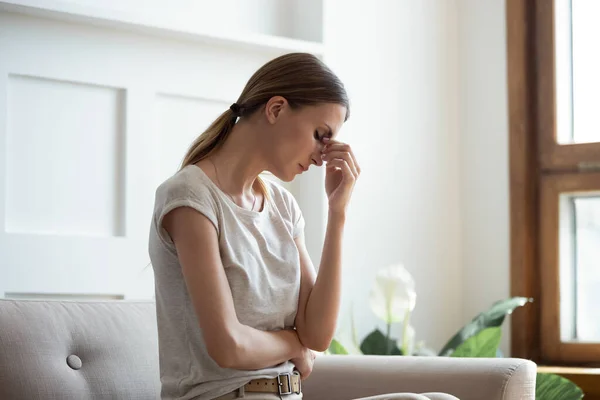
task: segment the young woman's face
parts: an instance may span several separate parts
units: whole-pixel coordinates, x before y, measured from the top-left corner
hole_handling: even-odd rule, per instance
[[[304,172],[313,164],[318,166],[322,165],[321,154],[324,145],[323,138],[327,137],[332,138],[336,137],[344,122],[346,114],[346,108],[342,105],[330,103],[324,103],[314,106],[308,106],[293,110],[285,102],[280,110],[274,110],[278,114],[273,122],[274,133],[269,136],[272,143],[268,146],[271,172],[280,179],[287,182],[293,180],[295,176]]]

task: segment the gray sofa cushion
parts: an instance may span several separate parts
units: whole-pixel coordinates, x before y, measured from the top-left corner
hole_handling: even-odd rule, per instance
[[[160,392],[160,380],[158,366],[158,346],[154,303],[121,301],[92,302],[32,301],[0,299],[0,399],[23,400],[43,399],[47,400],[122,399],[158,399]]]

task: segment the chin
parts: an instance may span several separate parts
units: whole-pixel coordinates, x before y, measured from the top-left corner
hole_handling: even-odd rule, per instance
[[[297,174],[286,174],[282,176],[280,176],[276,175],[277,178],[284,182],[290,182],[294,180]]]
[[[297,174],[293,173],[289,171],[284,171],[278,170],[276,171],[267,171],[271,174],[278,179],[283,182],[289,182],[293,181]]]
[[[290,182],[294,180],[300,173],[297,169],[293,169],[291,168],[289,169],[274,171],[271,173],[276,176],[275,177],[281,181],[286,182]]]

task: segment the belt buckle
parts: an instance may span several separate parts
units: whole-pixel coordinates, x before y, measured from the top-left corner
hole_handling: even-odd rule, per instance
[[[288,395],[293,394],[292,384],[291,379],[291,374],[289,373],[282,373],[277,376],[278,387],[278,391],[279,395]],[[282,388],[283,384],[281,380],[281,376],[286,376],[288,384],[288,391],[283,393]]]

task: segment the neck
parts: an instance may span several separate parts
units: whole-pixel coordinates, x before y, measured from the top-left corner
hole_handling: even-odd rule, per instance
[[[236,124],[229,136],[221,148],[214,153],[210,157],[216,168],[222,190],[233,196],[247,196],[252,197],[252,189],[255,181],[260,173],[266,169],[266,165],[260,151],[260,142],[257,137],[257,129],[250,121]]]

